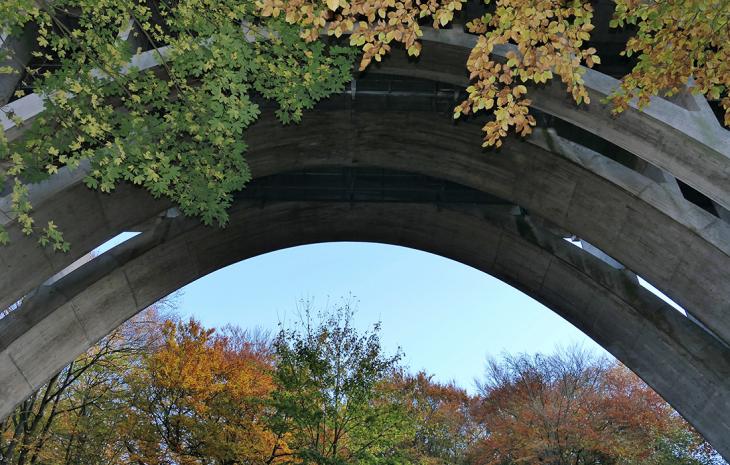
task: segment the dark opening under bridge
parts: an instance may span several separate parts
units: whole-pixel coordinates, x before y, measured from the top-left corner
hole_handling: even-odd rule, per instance
[[[0,222],[8,226],[13,244],[0,250],[0,309],[23,298],[23,306],[0,320],[0,417],[6,416],[16,405],[63,366],[135,313],[195,279],[248,257],[296,245],[328,241],[368,241],[400,245],[439,254],[489,273],[540,301],[590,336],[645,380],[707,438],[724,457],[730,457],[730,134],[721,127],[705,100],[686,95],[672,102],[657,98],[644,113],[633,108],[616,120],[599,101],[617,84],[613,77],[589,70],[585,79],[594,104],[576,108],[557,84],[530,91],[540,126],[528,140],[510,139],[498,153],[485,153],[479,148],[480,126],[477,121],[452,122],[451,110],[466,82],[463,65],[474,38],[455,29],[426,33],[423,57],[415,64],[396,53],[381,66],[356,79],[349,90],[322,103],[297,126],[282,127],[268,110],[247,134],[249,164],[255,178],[233,203],[229,227],[220,230],[180,216],[171,205],[129,185],[109,195],[86,189],[81,182],[83,170],[62,172],[31,190],[38,221],[56,220],[73,246],[69,254],[51,254],[23,235],[8,214],[8,198],[0,198]],[[140,235],[69,271],[69,265],[121,231],[140,231]],[[640,286],[638,274],[686,308],[687,317]],[[13,102],[18,114],[30,120],[42,110],[33,96]],[[592,245],[581,249],[564,240],[574,236]],[[7,120],[9,137],[20,135]]]

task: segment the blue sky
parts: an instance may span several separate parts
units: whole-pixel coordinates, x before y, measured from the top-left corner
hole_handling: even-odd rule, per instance
[[[208,326],[218,327],[231,323],[246,328],[258,327],[275,331],[278,323],[296,319],[300,300],[313,300],[315,308],[333,307],[348,298],[357,303],[356,324],[363,329],[378,321],[382,322],[381,339],[387,351],[394,352],[400,347],[405,354],[404,362],[414,370],[425,369],[441,381],[454,381],[471,390],[474,378],[481,375],[486,357],[499,355],[504,352],[550,352],[558,345],[580,344],[599,353],[605,353],[592,341],[548,309],[520,292],[482,272],[442,257],[401,247],[363,243],[326,243],[283,250],[253,258],[228,267],[186,286],[177,298],[179,311],[184,317],[193,316]]]

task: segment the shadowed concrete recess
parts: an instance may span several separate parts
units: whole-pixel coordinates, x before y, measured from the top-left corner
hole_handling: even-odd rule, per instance
[[[353,89],[326,102],[305,117],[301,125],[282,127],[268,111],[246,134],[250,149],[247,157],[255,179],[234,204],[228,228],[214,229],[178,216],[170,204],[125,184],[109,195],[86,189],[82,184],[83,170],[64,171],[31,190],[37,222],[54,219],[74,248],[69,254],[54,254],[38,247],[35,238],[24,237],[8,212],[8,198],[0,198],[0,223],[8,226],[13,246],[0,249],[0,309],[24,298],[21,309],[0,320],[0,417],[4,417],[24,398],[67,363],[136,312],[195,279],[242,259],[287,247],[325,241],[369,241],[401,245],[442,255],[487,272],[542,302],[590,336],[638,374],[679,411],[726,459],[730,457],[730,244],[730,224],[682,195],[677,178],[718,206],[730,207],[730,136],[708,112],[707,103],[697,98],[684,107],[658,98],[645,113],[632,109],[616,120],[599,102],[617,82],[612,78],[590,70],[585,76],[594,105],[575,108],[559,85],[530,89],[535,108],[576,128],[574,135],[543,126],[526,140],[510,139],[497,153],[480,150],[480,121],[453,122],[448,110],[465,80],[464,63],[474,38],[457,30],[427,31],[423,57],[415,65],[396,53],[374,72],[389,76],[426,79],[453,86],[452,94],[429,97],[410,92],[372,95]],[[282,194],[280,181],[313,170],[379,170],[429,177],[426,192],[405,199],[383,190],[376,199],[346,190],[344,198],[315,197],[301,186]],[[50,284],[48,279],[120,231],[142,231],[140,235]],[[686,309],[691,318],[686,318],[638,285],[636,272]],[[31,120],[43,108],[31,97],[13,102],[20,114]],[[573,235],[599,248],[593,255],[562,240]],[[578,130],[607,143],[608,151],[591,149]],[[434,181],[456,186],[453,195],[435,194]],[[626,153],[644,163],[620,161]],[[3,121],[13,138],[21,136]],[[596,258],[604,252],[611,260]]]

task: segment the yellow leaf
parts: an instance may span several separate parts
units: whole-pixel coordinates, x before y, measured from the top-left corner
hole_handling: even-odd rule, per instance
[[[451,12],[445,12],[440,16],[439,21],[442,27],[447,25],[451,20],[453,17],[453,13]]]
[[[513,94],[515,97],[519,97],[519,96],[527,93],[527,88],[523,85],[517,85],[513,90]]]
[[[330,10],[335,11],[339,6],[339,0],[325,0],[327,1],[327,5]]]

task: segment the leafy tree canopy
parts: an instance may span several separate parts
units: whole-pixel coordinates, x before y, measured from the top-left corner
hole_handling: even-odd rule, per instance
[[[402,400],[402,392],[387,381],[399,372],[399,354],[391,356],[384,354],[380,344],[378,324],[369,332],[361,334],[352,325],[352,309],[346,304],[330,313],[321,314],[315,318],[307,309],[300,325],[292,329],[282,329],[274,342],[277,388],[272,394],[273,415],[271,419],[272,429],[282,435],[286,432],[290,433],[288,444],[293,452],[282,461],[287,464],[342,465],[358,463],[371,465],[393,463],[398,453],[396,446],[411,432],[411,417]]]
[[[35,226],[27,186],[66,167],[90,166],[85,182],[89,187],[110,193],[121,181],[140,185],[156,197],[169,197],[187,215],[199,216],[205,224],[225,224],[232,195],[251,178],[245,159],[245,131],[260,115],[260,98],[276,102],[276,114],[283,123],[296,122],[318,101],[344,88],[359,53],[361,70],[384,57],[395,44],[404,47],[409,55],[420,55],[423,27],[447,27],[467,0],[52,0],[0,0],[0,31],[7,37],[20,35],[32,25],[37,31],[34,56],[58,64],[54,73],[36,71],[14,57],[10,47],[0,48],[1,73],[23,72],[35,91],[44,96],[47,110],[32,122],[23,136],[11,143],[0,131],[0,184],[11,183],[13,211],[25,234],[38,234],[40,243],[64,251],[69,247],[55,223]],[[576,104],[590,101],[583,79],[585,68],[601,62],[596,49],[586,46],[593,28],[593,8],[588,0],[484,0],[491,12],[468,23],[467,30],[479,36],[466,64],[472,84],[467,88],[467,99],[454,108],[454,117],[479,112],[490,112],[484,128],[484,145],[499,147],[510,130],[528,136],[536,122],[529,112],[528,86],[544,84],[558,76]],[[644,107],[652,95],[678,93],[692,81],[692,90],[724,105],[726,124],[730,124],[730,5],[728,0],[617,0],[613,27],[636,26],[639,30],[624,52],[639,57],[636,66],[612,97],[616,114],[625,110],[633,98]],[[133,63],[148,48],[160,66],[142,70]],[[512,47],[504,61],[493,53],[496,46]],[[8,243],[8,233],[0,228],[0,243]]]
[[[135,317],[70,364],[18,407],[9,418],[0,420],[0,465],[449,465],[723,465],[722,459],[660,397],[624,367],[573,349],[551,355],[511,356],[491,360],[477,392],[472,394],[452,383],[440,383],[424,372],[413,374],[400,364],[400,356],[383,353],[376,328],[361,333],[352,327],[351,313],[346,305],[322,318],[304,318],[304,324],[283,330],[272,340],[267,334],[230,327],[214,330],[151,308]]]

